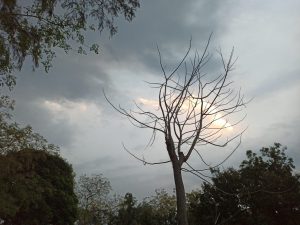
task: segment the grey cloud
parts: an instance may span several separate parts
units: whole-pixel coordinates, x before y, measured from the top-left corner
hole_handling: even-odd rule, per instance
[[[47,74],[41,70],[33,72],[29,69],[24,69],[19,75],[17,81],[17,85],[14,92],[13,97],[16,101],[16,105],[14,113],[17,121],[25,125],[29,123],[34,129],[42,134],[50,141],[60,146],[68,147],[72,143],[74,135],[77,131],[71,123],[66,120],[62,120],[58,123],[52,122],[53,116],[49,111],[42,107],[41,103],[46,100],[55,101],[63,100],[78,101],[85,101],[94,102],[98,105],[103,104],[104,100],[102,89],[104,88],[108,93],[113,92],[113,86],[109,77],[101,68],[97,63],[97,61],[90,56],[85,57],[71,54],[64,57],[59,53],[54,63],[54,67]]]
[[[183,56],[187,48],[190,37],[193,37],[193,48],[201,51],[209,35],[213,30],[214,36],[210,51],[212,53],[224,36],[232,38],[227,32],[236,15],[234,1],[227,0],[223,1],[214,0],[208,1],[155,0],[151,1],[144,0],[133,21],[129,23],[120,20],[118,33],[110,39],[104,34],[100,37],[91,33],[87,39],[99,41],[101,50],[99,55],[78,56],[72,53],[65,55],[59,52],[53,63],[54,67],[46,74],[40,70],[33,72],[29,69],[24,69],[20,74],[14,96],[16,100],[16,120],[24,124],[30,124],[50,141],[63,147],[64,155],[71,158],[72,153],[79,157],[85,154],[85,162],[74,163],[74,167],[77,173],[102,173],[110,179],[114,189],[121,193],[129,191],[144,196],[158,188],[168,188],[172,192],[173,182],[172,172],[169,166],[154,168],[144,167],[138,162],[133,161],[131,156],[121,153],[122,149],[121,143],[125,138],[129,146],[134,146],[132,150],[140,155],[141,143],[146,134],[137,129],[131,132],[130,125],[125,119],[115,112],[103,98],[102,88],[105,88],[107,94],[115,104],[128,105],[130,95],[140,88],[137,81],[143,81],[145,74],[161,74],[156,46],[158,45],[162,53],[164,64],[170,69],[178,63],[178,59]],[[272,77],[260,77],[253,75],[253,79],[245,78],[246,82],[253,82],[255,87],[248,96],[260,96],[251,112],[248,107],[248,113],[254,115],[249,123],[256,129],[245,138],[241,147],[230,159],[226,165],[237,165],[245,156],[245,150],[272,144],[274,140],[288,145],[292,155],[299,164],[298,148],[299,120],[285,123],[279,121],[275,124],[269,116],[273,109],[273,102],[272,93],[286,90],[295,84],[299,83],[299,66],[281,76],[276,74]],[[64,100],[93,102],[101,107],[101,124],[98,130],[88,127],[83,132],[98,132],[82,135],[90,138],[87,146],[80,143],[82,136],[78,135],[78,127],[66,120],[59,121],[59,123],[53,122],[53,115],[38,104],[43,100]],[[213,55],[211,62],[205,70],[215,76],[219,69],[219,58]],[[201,181],[188,174],[185,179],[188,188],[199,187]],[[219,161],[222,154],[218,156],[214,153],[206,157]],[[106,150],[99,150],[99,158],[95,158],[97,145]],[[243,21],[246,26],[257,26],[249,21]],[[284,113],[286,109],[279,109],[278,118]],[[133,75],[117,74],[125,70]],[[117,70],[112,76],[109,69]],[[225,55],[232,49],[224,49]],[[117,83],[122,79],[130,82]],[[247,51],[252,52],[251,46],[247,47]],[[260,99],[268,100],[268,102],[259,102]],[[239,34],[238,34],[234,39],[239,40]],[[246,28],[244,35],[248,38]],[[81,151],[82,146],[87,148]],[[249,64],[253,63],[250,58]]]
[[[46,138],[49,142],[59,146],[70,147],[73,140],[73,135],[75,131],[74,126],[67,121],[63,121],[63,120],[58,123],[52,121],[52,115],[44,108],[40,106],[39,102],[33,101],[28,100],[23,98],[21,102],[19,98],[18,100],[15,109],[13,113],[16,118],[17,122],[24,126],[28,124],[28,123],[32,126],[34,131],[39,133]]]
[[[193,37],[193,46],[201,51],[201,48],[208,38],[210,33],[214,31],[218,34],[224,32],[229,17],[227,16],[231,11],[227,4],[230,1],[211,1],[209,2],[203,1],[197,11],[193,11],[195,4],[199,4],[200,1],[177,1],[145,1],[141,3],[141,8],[137,13],[135,20],[129,24],[122,21],[119,25],[119,33],[108,42],[107,41],[105,47],[110,55],[117,61],[126,61],[129,59],[138,60],[144,63],[150,71],[160,71],[158,56],[155,45],[159,46],[167,63],[172,62],[173,64],[178,62],[178,58],[173,54],[179,52],[181,57],[187,49],[190,38]],[[192,15],[197,19],[193,23],[189,24],[186,18]]]
[[[149,196],[154,193],[155,190],[163,188],[170,192],[172,191],[174,186],[173,183],[173,177],[171,167],[170,165],[167,165],[155,167],[150,167],[140,165],[130,172],[126,174],[119,173],[109,174],[110,179],[114,190],[115,191],[120,194],[124,194],[127,192],[135,193],[133,194],[140,199],[146,196]]]
[[[89,173],[96,173],[94,174],[101,173],[104,169],[104,168],[109,166],[116,162],[114,158],[110,156],[103,156],[105,157],[100,157],[90,161],[84,162],[74,165],[74,170],[75,170],[77,175],[80,175],[88,172]]]
[[[299,147],[300,145],[299,135],[300,131],[300,119],[296,119],[291,121],[283,121],[270,123],[265,126],[262,131],[258,131],[255,133],[248,133],[246,139],[245,137],[238,153],[240,154],[234,154],[230,161],[233,162],[241,162],[241,160],[245,158],[244,152],[247,150],[259,151],[263,147],[272,146],[274,142],[280,143],[284,146],[286,146],[288,150],[287,152],[288,156],[293,158],[297,169],[300,167]]]
[[[168,1],[142,2],[142,5],[138,12],[136,17],[132,23],[128,23],[121,20],[119,27],[119,31],[116,36],[109,40],[105,38],[100,39],[101,48],[105,49],[97,56],[81,56],[70,54],[65,56],[59,52],[58,56],[54,61],[54,66],[47,75],[41,69],[33,73],[29,70],[23,70],[18,82],[16,94],[17,101],[27,102],[38,97],[44,97],[50,99],[64,98],[72,100],[81,99],[91,99],[99,101],[103,101],[102,88],[104,88],[112,93],[117,91],[117,87],[113,87],[112,80],[114,79],[101,67],[120,62],[121,67],[129,67],[134,62],[127,59],[138,61],[147,67],[150,71],[160,71],[156,49],[156,43],[161,47],[167,64],[173,57],[174,51],[186,51],[189,38],[193,35],[196,43],[202,43],[206,41],[211,31],[221,29],[226,24],[226,20],[220,18],[229,11],[219,1],[213,1],[209,4],[204,1],[198,11],[191,12],[194,7],[195,1],[189,1]],[[199,20],[189,25],[186,20],[186,17],[192,14],[200,17]],[[173,67],[178,61],[177,57],[175,62],[171,63]],[[97,39],[94,34],[90,39]],[[141,76],[139,80],[144,80]]]
[[[300,80],[300,75],[299,77],[300,72],[300,68],[296,70],[289,72],[283,71],[279,71],[275,74],[272,74],[272,79],[268,79],[258,83],[260,84],[256,85],[255,89],[251,90],[248,94],[253,96],[257,96],[256,100],[260,100],[262,95],[265,98],[270,96],[271,95],[275,92],[279,92],[284,90],[288,87],[290,88],[294,86],[294,85],[298,85],[298,83]]]
[[[17,80],[16,94],[16,98],[25,98],[24,93],[26,93],[27,101],[36,98],[41,98],[54,99],[65,98],[70,100],[87,99],[94,99],[98,95],[99,97],[103,87],[109,89],[112,85],[109,76],[97,65],[97,61],[91,59],[92,56],[79,56],[70,54],[65,57],[61,55],[58,56],[54,62],[54,66],[48,74],[40,70],[33,72],[26,70],[21,73]]]

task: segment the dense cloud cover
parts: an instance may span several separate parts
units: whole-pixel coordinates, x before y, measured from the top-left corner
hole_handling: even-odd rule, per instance
[[[254,98],[245,111],[248,115],[243,124],[249,127],[243,138],[243,144],[226,165],[236,165],[245,155],[245,149],[255,149],[278,142],[288,146],[290,156],[294,157],[298,170],[300,165],[300,158],[298,153],[300,126],[298,97],[300,96],[300,46],[299,41],[300,35],[298,27],[300,20],[299,12],[300,6],[299,1],[234,1],[230,0],[220,1],[187,1],[171,0],[157,1],[141,1],[141,7],[138,11],[135,19],[130,23],[120,20],[118,33],[110,39],[104,32],[101,37],[92,33],[87,39],[100,41],[100,55],[80,56],[71,52],[67,55],[59,51],[53,63],[53,67],[47,75],[41,70],[32,71],[25,67],[18,77],[14,95],[16,102],[15,116],[17,121],[23,124],[31,124],[35,130],[45,136],[49,141],[59,145],[63,156],[72,163],[77,174],[86,173],[102,173],[112,181],[113,188],[119,192],[133,192],[145,197],[156,188],[165,188],[170,191],[173,187],[172,173],[170,165],[159,167],[144,166],[129,155],[122,148],[122,141],[136,154],[152,159],[166,159],[163,139],[159,137],[151,149],[144,149],[151,132],[134,128],[126,119],[114,111],[104,99],[103,88],[114,103],[131,106],[133,100],[141,98],[154,100],[157,95],[153,89],[148,88],[144,81],[156,81],[162,77],[156,46],[158,45],[162,53],[164,63],[169,70],[176,65],[188,47],[188,41],[192,38],[193,49],[201,51],[210,33],[214,32],[210,50],[213,55],[220,46],[225,55],[230,53],[232,47],[235,46],[235,54],[239,57],[231,78],[237,88],[241,87],[247,98]],[[204,155],[208,161],[212,163],[221,161],[228,153],[229,149],[212,150],[204,149]],[[220,60],[213,56],[211,62],[206,69],[211,74],[217,73],[220,67]],[[188,190],[198,187],[201,181],[187,174],[186,179]]]

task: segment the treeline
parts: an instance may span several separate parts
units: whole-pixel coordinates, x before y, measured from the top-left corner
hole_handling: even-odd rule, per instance
[[[142,201],[137,201],[133,194],[129,193],[122,197],[113,194],[109,180],[101,175],[81,176],[75,181],[75,175],[71,165],[59,156],[59,149],[55,146],[50,144],[41,136],[33,132],[31,127],[20,128],[16,123],[11,123],[4,117],[0,117],[0,224],[7,225],[46,225],[51,224],[106,225],[177,225],[176,204],[175,195],[162,190],[157,190],[154,196],[147,197]],[[298,225],[300,220],[300,176],[294,172],[293,160],[286,155],[286,149],[279,144],[275,144],[270,147],[262,148],[259,153],[247,150],[246,159],[242,161],[239,167],[220,170],[216,168],[211,168],[211,177],[197,189],[187,194],[189,224],[194,225],[202,224],[247,225],[259,224],[274,225]]]
[[[230,168],[224,170],[212,169],[212,177],[202,184],[199,189],[187,194],[188,206],[188,214],[189,224],[194,225],[209,225],[213,224],[236,225],[259,225],[263,224],[270,225],[299,225],[300,217],[300,175],[293,173],[294,166],[293,160],[286,155],[286,148],[277,143],[272,146],[267,148],[262,148],[258,154],[252,151],[247,151],[246,159],[242,161],[238,169]],[[176,198],[174,194],[169,194],[163,190],[157,190],[155,196],[147,197],[141,202],[137,202],[132,193],[127,193],[123,198],[109,197],[109,192],[110,188],[108,181],[98,176],[88,178],[85,176],[81,177],[86,181],[91,179],[91,182],[84,182],[86,195],[79,195],[80,203],[79,219],[78,224],[141,225],[177,225],[176,210]],[[96,179],[104,194],[97,201],[97,194],[94,195],[86,190],[92,190]],[[81,196],[94,196],[87,200]]]

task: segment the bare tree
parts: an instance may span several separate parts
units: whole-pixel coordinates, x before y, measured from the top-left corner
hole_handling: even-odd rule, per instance
[[[154,131],[149,144],[154,143],[157,132],[163,134],[169,159],[162,162],[149,162],[131,153],[124,147],[126,151],[145,164],[155,165],[153,164],[172,163],[176,191],[178,223],[180,225],[188,225],[185,189],[182,177],[182,171],[189,172],[205,180],[205,176],[202,172],[221,165],[231,154],[218,165],[211,166],[205,162],[199,150],[206,145],[211,145],[217,147],[224,147],[237,138],[237,143],[233,149],[232,154],[240,143],[243,131],[229,132],[229,130],[238,125],[244,118],[235,119],[235,114],[243,109],[246,103],[240,90],[236,91],[231,88],[232,83],[228,78],[229,74],[234,68],[233,49],[227,61],[221,51],[217,51],[220,57],[222,68],[222,72],[218,75],[214,77],[209,77],[204,71],[205,67],[210,60],[211,56],[208,52],[211,36],[210,36],[202,54],[195,52],[191,57],[191,40],[188,49],[186,53],[174,70],[167,72],[162,62],[162,57],[158,48],[161,69],[163,74],[163,81],[158,83],[148,83],[152,88],[156,88],[158,92],[157,109],[153,108],[149,110],[142,107],[136,103],[136,110],[127,110],[121,107],[117,107],[105,96],[107,100],[115,110],[127,117],[134,125],[140,128],[147,128]],[[207,168],[196,169],[189,163],[189,159],[194,152],[205,164]]]

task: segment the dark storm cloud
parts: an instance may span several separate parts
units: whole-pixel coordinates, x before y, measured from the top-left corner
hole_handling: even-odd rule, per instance
[[[194,48],[199,48],[200,53],[211,32],[216,32],[214,39],[225,30],[226,26],[224,26],[228,21],[228,16],[230,7],[226,4],[228,1],[198,1],[178,1],[143,1],[134,21],[129,24],[123,21],[119,25],[119,33],[109,41],[105,47],[109,55],[117,61],[121,61],[136,60],[141,62],[148,67],[150,71],[155,70],[160,71],[158,55],[156,45],[160,48],[165,63],[171,63],[176,65],[178,61],[178,56],[173,53],[179,54],[179,57],[183,57],[188,47],[190,38],[193,39],[192,43]]]
[[[70,55],[63,55],[59,54],[57,58],[53,62],[53,68],[47,73],[41,70],[38,70],[34,72],[30,71],[22,71],[17,81],[16,93],[17,97],[25,98],[24,93],[32,99],[37,98],[57,99],[61,98],[65,98],[69,100],[92,99],[97,98],[103,87],[109,89],[111,85],[110,79],[106,73],[98,66],[96,60],[92,58],[94,56],[83,56],[68,54]],[[95,58],[98,58],[96,54]]]
[[[99,55],[79,56],[74,54],[64,55],[61,51],[53,62],[53,67],[47,75],[41,70],[32,73],[30,70],[23,70],[21,76],[18,80],[16,98],[25,98],[27,95],[30,99],[39,98],[46,98],[50,99],[65,98],[70,100],[85,99],[93,99],[100,95],[103,87],[107,89],[113,88],[111,81],[115,78],[108,75],[104,68],[111,64],[115,65],[120,61],[120,66],[129,67],[135,62],[127,60],[137,60],[142,64],[147,65],[149,70],[160,70],[156,48],[156,43],[161,47],[166,61],[175,57],[177,63],[178,57],[171,56],[178,50],[182,50],[183,55],[187,48],[190,37],[193,36],[194,42],[203,44],[207,39],[211,32],[224,29],[226,22],[225,16],[228,12],[225,2],[215,1],[210,1],[210,3],[197,1],[178,1],[141,1],[141,7],[137,12],[136,18],[130,23],[120,20],[118,33],[112,39],[100,38],[99,42],[103,50]],[[94,35],[89,39],[97,39]],[[189,20],[188,17],[194,17]]]
[[[118,22],[118,33],[111,38],[107,38],[107,34],[103,32],[100,38],[95,32],[85,39],[100,42],[100,55],[79,56],[72,52],[66,55],[59,50],[56,58],[53,62],[53,67],[47,75],[41,69],[34,72],[26,68],[20,73],[15,90],[16,108],[15,112],[17,121],[26,124],[32,125],[34,129],[46,137],[49,141],[62,147],[64,155],[67,159],[73,159],[72,163],[77,174],[88,173],[102,173],[111,180],[114,189],[119,193],[132,192],[141,197],[150,195],[145,193],[153,192],[155,188],[165,187],[172,191],[173,185],[172,169],[170,165],[155,168],[145,167],[122,150],[121,140],[133,148],[133,152],[143,156],[139,149],[143,149],[141,144],[147,135],[143,130],[128,128],[131,124],[113,110],[104,99],[102,89],[104,88],[109,98],[117,105],[129,105],[129,99],[135,99],[144,90],[138,82],[145,80],[146,76],[156,79],[154,75],[161,74],[156,44],[160,49],[162,54],[163,62],[168,69],[172,69],[184,55],[192,36],[192,48],[201,52],[211,32],[214,32],[210,50],[212,54],[224,38],[229,40],[226,46],[220,46],[227,57],[231,49],[231,40],[242,40],[237,48],[244,46],[245,52],[239,56],[243,58],[248,53],[249,60],[246,64],[254,67],[253,49],[259,49],[266,43],[256,42],[261,44],[254,47],[248,44],[247,40],[259,36],[263,36],[264,28],[259,30],[263,33],[255,34],[256,28],[261,25],[265,28],[268,24],[257,24],[256,14],[233,4],[240,1],[198,0],[155,0],[151,1],[143,0],[134,20],[129,23],[120,18]],[[299,144],[299,120],[291,122],[281,122],[281,117],[284,113],[292,111],[284,108],[279,110],[275,120],[274,114],[274,93],[278,92],[278,96],[283,96],[282,92],[295,84],[299,83],[299,67],[295,66],[288,71],[283,67],[270,65],[273,59],[271,54],[266,54],[270,61],[261,63],[264,70],[260,73],[266,76],[260,76],[255,73],[249,73],[252,77],[237,77],[245,80],[245,84],[254,87],[247,93],[247,97],[256,97],[246,111],[252,116],[249,124],[250,128],[245,135],[242,145],[224,166],[238,165],[245,157],[245,150],[250,149],[256,150],[275,141],[280,141],[283,145],[287,143],[293,157],[299,162],[297,148]],[[86,103],[94,103],[100,110],[100,123],[93,120],[97,117],[87,113],[86,117],[92,116],[90,120],[83,120],[80,115],[77,122],[55,114],[43,105],[44,101]],[[204,151],[204,158],[211,162],[219,162],[226,157],[228,152],[221,148],[218,152]],[[206,72],[213,75],[220,69],[219,57],[213,55],[211,62],[207,65]],[[197,177],[186,175],[185,181],[188,190],[199,187],[201,182]],[[268,38],[269,45],[277,45],[279,51],[281,46]],[[271,78],[268,72],[270,67],[276,72]],[[197,158],[193,158],[191,162],[199,166]],[[277,31],[281,34],[289,35],[288,31]],[[242,28],[234,29],[241,22]],[[296,101],[297,97],[285,101]],[[158,143],[165,145],[163,140]],[[271,33],[277,34],[274,29]],[[161,145],[156,148],[161,150]]]
[[[100,68],[90,56],[85,57],[70,54],[64,57],[60,53],[53,63],[54,67],[47,74],[41,69],[33,72],[29,69],[24,69],[17,78],[17,85],[14,91],[14,97],[16,101],[16,105],[14,113],[18,122],[25,125],[29,123],[37,131],[46,137],[49,141],[61,146],[67,147],[71,144],[74,133],[78,132],[68,120],[61,120],[58,122],[53,122],[53,114],[41,104],[45,101],[54,101],[67,100],[76,102],[81,100],[90,101],[94,101],[98,103],[103,101],[102,87],[109,91],[111,87],[110,79],[106,73],[100,70]]]
[[[203,2],[195,1],[142,1],[136,17],[131,23],[120,20],[118,33],[111,39],[105,38],[105,34],[99,39],[94,34],[86,39],[99,41],[102,50],[98,56],[91,54],[87,56],[79,56],[71,52],[67,55],[59,51],[56,58],[53,62],[53,67],[47,75],[40,69],[34,72],[29,69],[24,68],[17,81],[17,86],[15,90],[15,97],[17,104],[15,112],[17,120],[23,123],[29,123],[52,141],[63,146],[68,146],[72,141],[75,130],[72,124],[67,121],[57,123],[52,122],[51,114],[37,104],[43,100],[58,100],[65,99],[73,101],[96,101],[99,105],[103,105],[103,88],[112,96],[117,93],[118,88],[113,86],[112,82],[115,78],[108,74],[105,68],[115,65],[126,68],[134,68],[135,63],[143,64],[149,70],[160,71],[156,48],[157,43],[161,48],[165,61],[178,61],[178,57],[173,55],[177,52],[185,52],[190,38],[192,35],[195,43],[204,43],[212,31],[222,30],[226,21],[223,17],[227,12],[221,10],[227,5],[218,1]],[[143,76],[138,78],[143,81]],[[108,106],[105,102],[104,107]]]

